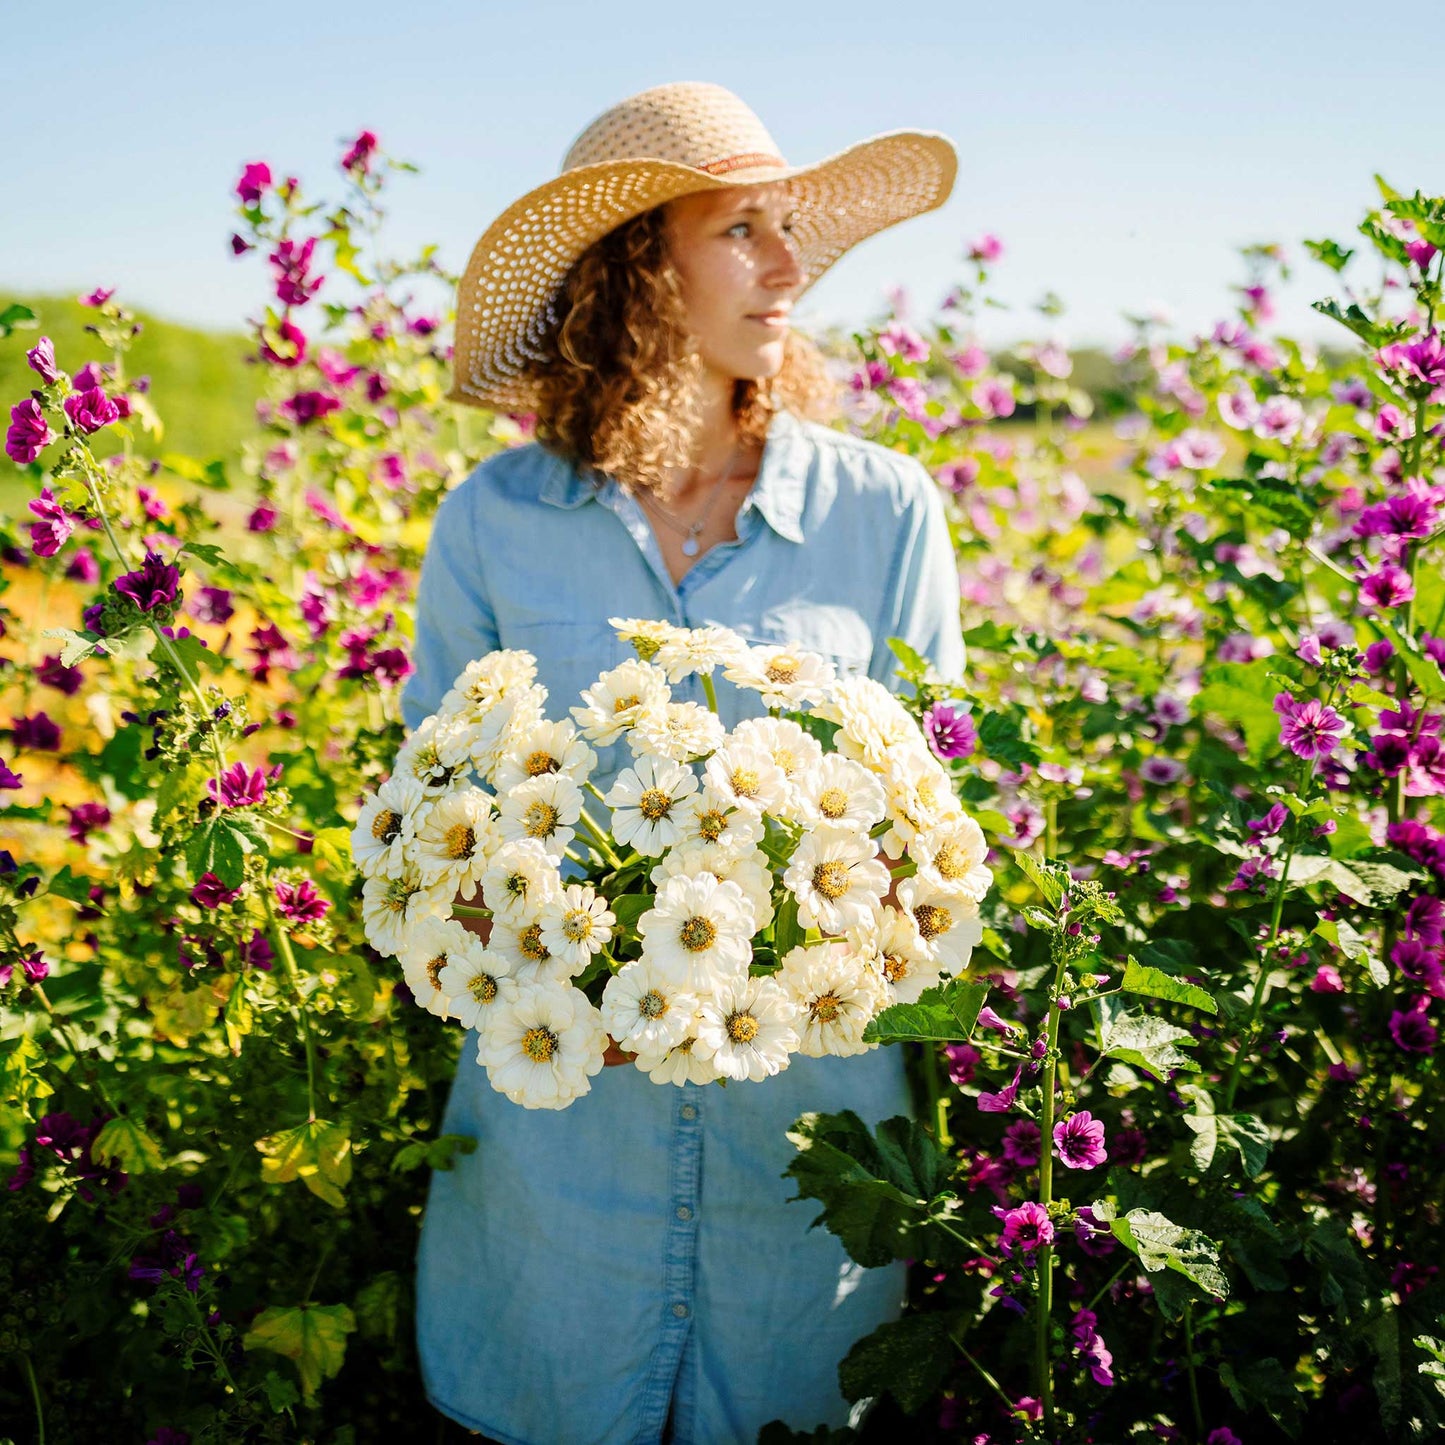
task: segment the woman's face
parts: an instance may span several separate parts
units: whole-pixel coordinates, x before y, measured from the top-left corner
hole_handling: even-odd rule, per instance
[[[783,186],[774,184],[699,193],[678,198],[665,206],[668,251],[680,281],[689,329],[697,339],[703,367],[725,379],[764,379],[777,375],[782,367],[791,306],[807,282],[791,238],[792,205]]]

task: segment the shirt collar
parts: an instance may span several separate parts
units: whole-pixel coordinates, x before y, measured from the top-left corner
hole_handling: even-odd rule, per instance
[[[740,510],[756,508],[777,534],[800,545],[804,540],[801,522],[805,503],[809,468],[808,438],[801,422],[788,411],[781,410],[771,419],[758,474]],[[618,487],[611,477],[600,488],[580,475],[565,459],[547,452],[548,471],[540,490],[540,501],[571,510]]]

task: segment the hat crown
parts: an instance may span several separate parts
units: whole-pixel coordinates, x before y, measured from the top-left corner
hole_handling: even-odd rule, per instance
[[[659,86],[631,96],[601,114],[576,139],[563,162],[563,173],[585,166],[621,160],[652,159],[683,164],[719,175],[733,169],[786,165],[775,142],[757,116],[742,100],[722,86],[700,82],[684,82]]]

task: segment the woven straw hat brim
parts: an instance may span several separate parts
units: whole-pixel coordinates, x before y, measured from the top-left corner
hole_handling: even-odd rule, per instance
[[[809,166],[760,165],[717,175],[678,162],[629,158],[577,167],[527,193],[500,215],[477,242],[459,285],[452,385],[448,400],[499,411],[534,410],[536,394],[526,370],[543,357],[542,340],[555,320],[554,301],[566,273],[591,244],[633,217],[684,194],[769,183],[785,183],[795,209],[794,235],[809,289],[848,249],[892,225],[940,206],[948,197],[956,176],[957,155],[951,140],[937,132],[903,130],[879,134]]]

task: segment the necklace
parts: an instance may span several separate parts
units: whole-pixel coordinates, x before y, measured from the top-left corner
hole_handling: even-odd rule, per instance
[[[685,524],[653,498],[648,501],[649,508],[654,509],[659,518],[685,539],[681,545],[681,552],[690,558],[696,556],[700,548],[699,538],[723,486],[731,476],[736,464],[739,448],[735,446],[726,467],[713,486],[703,511],[695,521]],[[638,492],[639,500],[643,500],[644,492]]]

